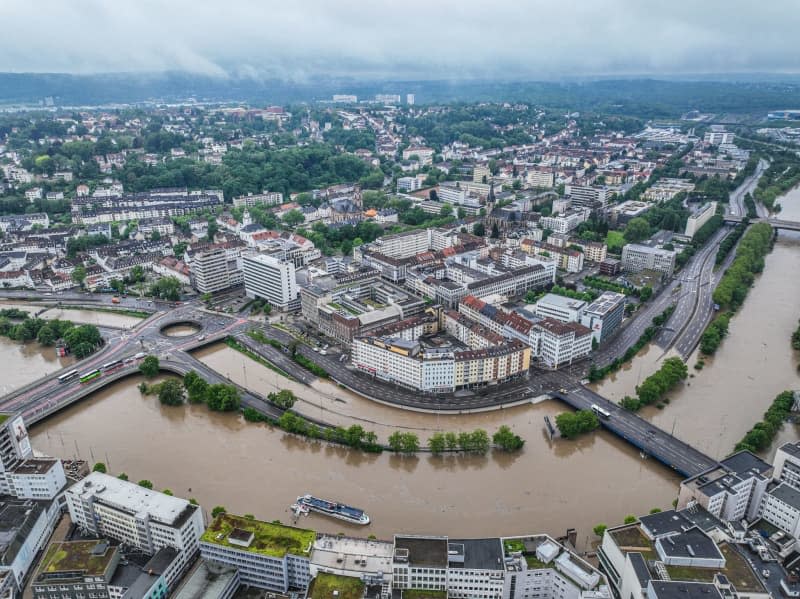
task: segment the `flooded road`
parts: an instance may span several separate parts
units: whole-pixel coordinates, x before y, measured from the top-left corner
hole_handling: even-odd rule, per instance
[[[50,320],[56,319],[63,320],[69,320],[78,324],[86,324],[101,325],[122,328],[130,328],[141,322],[141,318],[121,313],[106,311],[71,308],[62,308],[54,307],[41,314],[39,318]],[[47,307],[43,305],[16,303],[18,302],[0,300],[0,308],[17,308],[25,311],[32,315]]]

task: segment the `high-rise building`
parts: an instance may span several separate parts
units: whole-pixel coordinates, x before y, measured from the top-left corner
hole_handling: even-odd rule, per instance
[[[0,418],[4,419],[0,427],[0,494],[7,495],[14,495],[11,479],[11,475],[14,469],[33,454],[26,427],[22,416],[11,413],[0,413]]]
[[[676,251],[663,249],[637,244],[628,244],[623,247],[622,256],[622,269],[627,272],[639,272],[646,269],[652,270],[660,272],[669,277],[671,277],[674,271],[676,255]]]
[[[296,281],[294,264],[289,261],[284,261],[272,256],[263,254],[257,254],[243,257],[243,263],[245,290],[247,297],[267,300],[273,307],[283,310],[299,309],[298,286]]]
[[[164,547],[172,547],[178,554],[171,567],[163,575],[170,588],[192,561],[199,548],[199,541],[204,529],[204,522],[201,508],[186,500],[168,495],[98,472],[92,473],[68,489],[65,494],[67,506],[73,523],[81,530],[88,534],[107,537],[125,544],[151,556]]]
[[[410,93],[406,95],[406,104],[410,106],[414,105],[415,103],[415,94],[411,93]]]
[[[606,291],[584,309],[580,322],[592,331],[593,337],[598,343],[608,338],[619,326],[623,320],[625,304],[625,296],[618,292]]]
[[[195,253],[192,257],[190,264],[190,278],[193,286],[200,294],[212,293],[226,289],[231,286],[230,281],[226,251],[222,248],[214,248],[208,250]]]

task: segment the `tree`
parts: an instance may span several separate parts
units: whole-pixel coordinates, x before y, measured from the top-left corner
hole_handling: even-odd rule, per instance
[[[436,455],[441,453],[445,451],[446,447],[446,439],[444,433],[440,432],[436,432],[432,434],[428,441],[428,446],[431,452]]]
[[[170,301],[179,301],[182,287],[180,280],[173,276],[167,276],[160,278],[151,285],[148,292],[151,296]]]
[[[480,237],[484,237],[486,233],[485,226],[482,222],[478,222],[473,225],[473,234]]]
[[[153,489],[153,483],[147,479],[143,479],[138,482],[138,486],[148,489]]]
[[[160,241],[161,239],[161,235],[159,231],[158,230],[154,230],[151,234],[150,238],[152,242],[153,241]]]
[[[661,508],[655,507],[653,509],[652,507],[649,513],[652,514],[660,513],[662,511]]]
[[[493,442],[496,446],[505,451],[517,451],[521,449],[525,442],[519,435],[514,434],[508,425],[502,425],[493,436]]]
[[[139,367],[140,372],[147,378],[153,378],[158,374],[159,370],[159,361],[158,356],[148,355],[143,360]]]
[[[453,212],[453,208],[452,205],[444,203],[441,207],[439,212],[439,216],[442,217],[447,217],[451,216]]]
[[[497,223],[492,224],[491,238],[496,239],[500,238],[500,234],[499,229]]]
[[[302,212],[297,209],[292,209],[283,215],[282,219],[285,224],[290,227],[294,227],[306,221]]]
[[[650,224],[644,217],[636,217],[629,221],[624,231],[625,240],[632,244],[643,240],[649,237],[650,233]]]
[[[392,451],[406,453],[413,453],[419,450],[419,441],[417,435],[411,432],[402,432],[396,431],[389,436],[388,441],[389,446]]]
[[[238,390],[232,385],[219,383],[210,385],[207,394],[206,403],[211,410],[224,412],[229,411],[235,411],[239,409],[240,405],[240,398]]]
[[[129,479],[129,478],[127,474],[123,472],[124,473],[120,473],[117,478],[124,481],[128,481]]]
[[[175,406],[183,404],[184,398],[184,390],[181,382],[175,379],[167,379],[159,385],[158,399],[162,405]]]
[[[274,403],[279,407],[283,409],[289,409],[293,406],[297,399],[293,392],[289,390],[284,389],[276,393],[272,393],[268,394],[268,399]]]
[[[169,496],[174,496],[174,494],[169,488],[162,490],[162,493]]]
[[[223,514],[227,513],[227,509],[223,506],[219,505],[213,508],[211,514],[213,518],[215,518],[220,515]]]
[[[209,385],[206,380],[201,377],[196,371],[189,371],[184,377],[183,384],[188,394],[189,403],[202,403],[206,401],[208,393]]]
[[[625,516],[624,520],[624,524],[630,524],[635,523],[637,519],[636,516],[630,514]]]
[[[346,444],[352,447],[359,448],[365,435],[364,429],[359,425],[354,424],[349,427],[346,431],[344,436],[344,440]]]
[[[445,441],[447,449],[451,451],[457,449],[458,445],[458,436],[453,432],[446,432],[445,435]]]
[[[105,464],[102,462],[97,462],[93,467],[93,472],[107,473],[107,469]]]
[[[74,283],[78,285],[83,286],[84,282],[86,278],[87,274],[85,267],[81,266],[76,266],[73,270],[71,274],[71,279]]]
[[[642,302],[646,302],[652,297],[653,293],[653,289],[650,285],[646,285],[642,287],[639,293],[639,297]]]
[[[206,237],[208,241],[213,242],[219,228],[215,218],[210,217],[208,221],[207,233]]]
[[[601,523],[594,526],[593,531],[595,535],[602,538],[606,529],[607,529],[607,525]]]
[[[599,421],[596,415],[590,410],[581,410],[574,412],[567,412],[560,414],[556,417],[556,424],[562,436],[569,439],[575,438],[581,434],[591,431],[599,427]]]

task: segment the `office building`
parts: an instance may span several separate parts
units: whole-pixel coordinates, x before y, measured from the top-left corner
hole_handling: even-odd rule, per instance
[[[545,318],[533,324],[534,347],[533,354],[538,357],[542,365],[550,369],[557,369],[588,356],[592,348],[592,331],[578,322],[562,322],[549,318]]]
[[[334,94],[332,97],[332,101],[335,103],[357,103],[358,99],[356,95],[346,94]]]
[[[207,250],[194,253],[191,258],[190,267],[190,279],[194,288],[201,294],[217,292],[231,287],[227,255],[224,248],[212,248]]]
[[[199,540],[204,528],[203,515],[199,507],[185,500],[141,487],[136,484],[97,472],[93,472],[66,491],[66,503],[73,522],[81,530],[88,534],[107,537],[137,549],[146,555],[153,556],[162,548],[169,547],[176,550],[177,558],[164,576],[168,586],[172,587],[181,574],[192,562],[199,548]]]
[[[688,217],[685,229],[685,235],[690,238],[693,238],[697,231],[705,224],[716,214],[717,202],[707,202],[693,210],[689,217]]]
[[[488,166],[483,164],[479,164],[474,167],[473,172],[473,182],[478,183],[487,183],[491,180],[492,176],[491,172]]]
[[[24,421],[22,416],[11,413],[0,413],[1,422],[0,427],[0,495],[15,495],[12,487],[11,472],[26,459],[32,457],[33,453]]]
[[[580,320],[586,305],[585,301],[570,298],[555,294],[549,293],[544,296],[536,303],[533,311],[535,315],[541,318],[551,318],[563,322],[577,322]]]
[[[549,189],[554,187],[555,177],[553,172],[534,170],[528,172],[526,178],[527,182],[531,187],[538,188],[544,188]]]
[[[733,144],[735,140],[735,133],[724,131],[707,131],[704,135],[704,143],[712,145]]]
[[[310,562],[309,558],[316,535],[313,531],[259,521],[255,519],[226,514],[221,514],[214,519],[202,537],[200,548],[203,559],[217,566],[237,568],[241,583],[259,588],[285,593],[290,590],[305,590],[310,582]]]
[[[284,261],[270,255],[256,254],[243,256],[243,265],[245,289],[247,297],[267,300],[271,306],[284,311],[299,309],[300,305],[294,264],[289,261]]]
[[[570,198],[572,207],[580,207],[587,208],[591,210],[600,209],[605,209],[612,194],[606,187],[598,187],[575,185],[565,185],[565,195]]]
[[[30,458],[17,465],[8,475],[12,495],[20,499],[53,500],[68,485],[62,462],[56,459],[48,458]]]
[[[751,521],[757,517],[773,471],[773,467],[748,451],[740,451],[722,460],[713,467],[683,481],[680,486],[677,505],[679,509],[695,505],[701,506],[713,516],[725,522],[737,522],[745,519]]]
[[[624,316],[625,298],[624,294],[609,291],[605,291],[584,309],[580,319],[581,323],[592,331],[593,340],[600,343],[608,338],[621,324]]]
[[[87,597],[94,597],[98,599],[109,598],[108,586],[120,561],[120,553],[117,547],[113,547],[106,541],[91,540],[89,541],[54,542],[48,548],[34,576],[31,587],[34,599],[50,599],[55,596],[61,599],[81,599]]]
[[[659,203],[671,200],[680,193],[688,193],[694,190],[695,186],[692,182],[686,179],[670,178],[661,178],[643,193],[643,199]]]
[[[415,94],[411,93],[407,93],[409,94],[406,94],[406,104],[409,106],[413,106],[415,103]]]
[[[652,270],[661,273],[667,277],[671,277],[675,267],[676,251],[658,248],[637,244],[627,244],[623,247],[621,264],[622,268],[625,272],[634,273],[644,270]]]

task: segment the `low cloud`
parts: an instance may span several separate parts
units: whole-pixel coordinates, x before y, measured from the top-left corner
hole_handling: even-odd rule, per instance
[[[725,73],[765,72],[796,73],[800,62],[800,47],[795,41],[800,22],[795,2],[776,0],[767,2],[674,0],[670,2],[647,0],[497,0],[490,2],[439,0],[362,0],[299,0],[292,2],[241,0],[3,0],[0,4],[0,71],[89,73],[185,71],[223,77],[303,79],[315,76],[426,78],[492,77],[502,79],[598,75]]]

